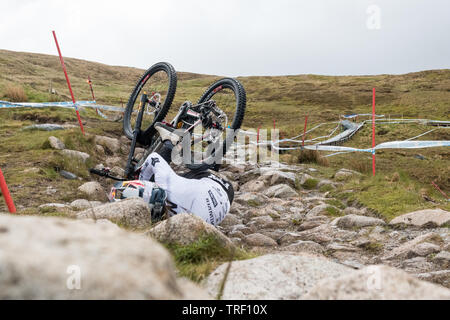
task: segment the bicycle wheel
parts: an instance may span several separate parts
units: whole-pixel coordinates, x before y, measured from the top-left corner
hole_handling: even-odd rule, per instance
[[[133,90],[128,101],[124,116],[123,125],[124,134],[130,139],[132,139],[138,109],[140,101],[139,97],[146,92],[150,100],[155,101],[155,107],[149,105],[145,111],[142,123],[141,134],[138,138],[139,143],[145,145],[149,145],[151,141],[152,136],[155,132],[154,127],[154,123],[163,121],[168,112],[174,98],[177,85],[177,77],[175,69],[171,64],[164,62],[158,62],[147,70],[138,81]]]
[[[222,154],[224,157],[230,144],[234,139],[234,132],[241,127],[244,117],[246,106],[246,93],[244,87],[237,79],[229,78],[223,78],[212,84],[199,99],[198,103],[202,103],[213,100],[218,108],[226,114],[225,121],[220,125],[225,129],[233,129],[228,131],[221,143],[202,142],[205,149],[210,148],[214,149],[207,152],[212,155],[206,158],[203,163],[213,164],[211,159],[214,159],[214,164],[216,164],[218,160],[223,160],[214,156],[215,152],[219,147],[223,150]],[[204,131],[201,135],[205,135]]]

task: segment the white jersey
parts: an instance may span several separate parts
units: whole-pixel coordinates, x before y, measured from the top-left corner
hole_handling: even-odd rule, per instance
[[[221,223],[230,209],[230,201],[227,193],[222,187],[220,183],[209,177],[205,177],[201,179],[190,179],[178,176],[162,156],[156,153],[152,153],[147,158],[142,168],[139,180],[149,181],[154,174],[154,180],[156,184],[167,192],[168,206],[172,214],[185,213],[191,213],[200,217],[205,221],[215,226]]]

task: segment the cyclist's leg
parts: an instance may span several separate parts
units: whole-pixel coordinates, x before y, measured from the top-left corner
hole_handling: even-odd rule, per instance
[[[210,179],[206,178],[207,179],[195,180],[191,180],[196,191],[196,196],[190,210],[193,214],[197,215],[207,222],[215,226],[219,225],[223,220],[230,209],[230,202],[227,194],[219,184]]]

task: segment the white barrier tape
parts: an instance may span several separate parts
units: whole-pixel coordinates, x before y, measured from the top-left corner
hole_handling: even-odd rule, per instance
[[[110,111],[124,112],[126,110],[119,107],[103,105],[97,105],[95,101],[78,101],[74,104],[73,102],[55,102],[33,103],[15,103],[4,101],[0,101],[0,108],[10,108],[29,107],[33,108],[56,107],[70,108],[77,107],[87,107],[105,110]]]

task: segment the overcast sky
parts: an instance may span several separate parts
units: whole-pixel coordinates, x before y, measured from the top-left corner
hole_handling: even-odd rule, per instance
[[[57,53],[51,33],[55,29],[64,56],[72,57],[110,64],[146,68],[159,61],[170,61],[177,70],[229,76],[303,74],[307,73],[333,75],[377,74],[386,73],[397,74],[432,69],[450,68],[450,1],[446,0],[208,0],[148,0],[144,1],[130,0],[82,0],[72,1],[50,0],[0,0],[0,49],[53,54]]]

